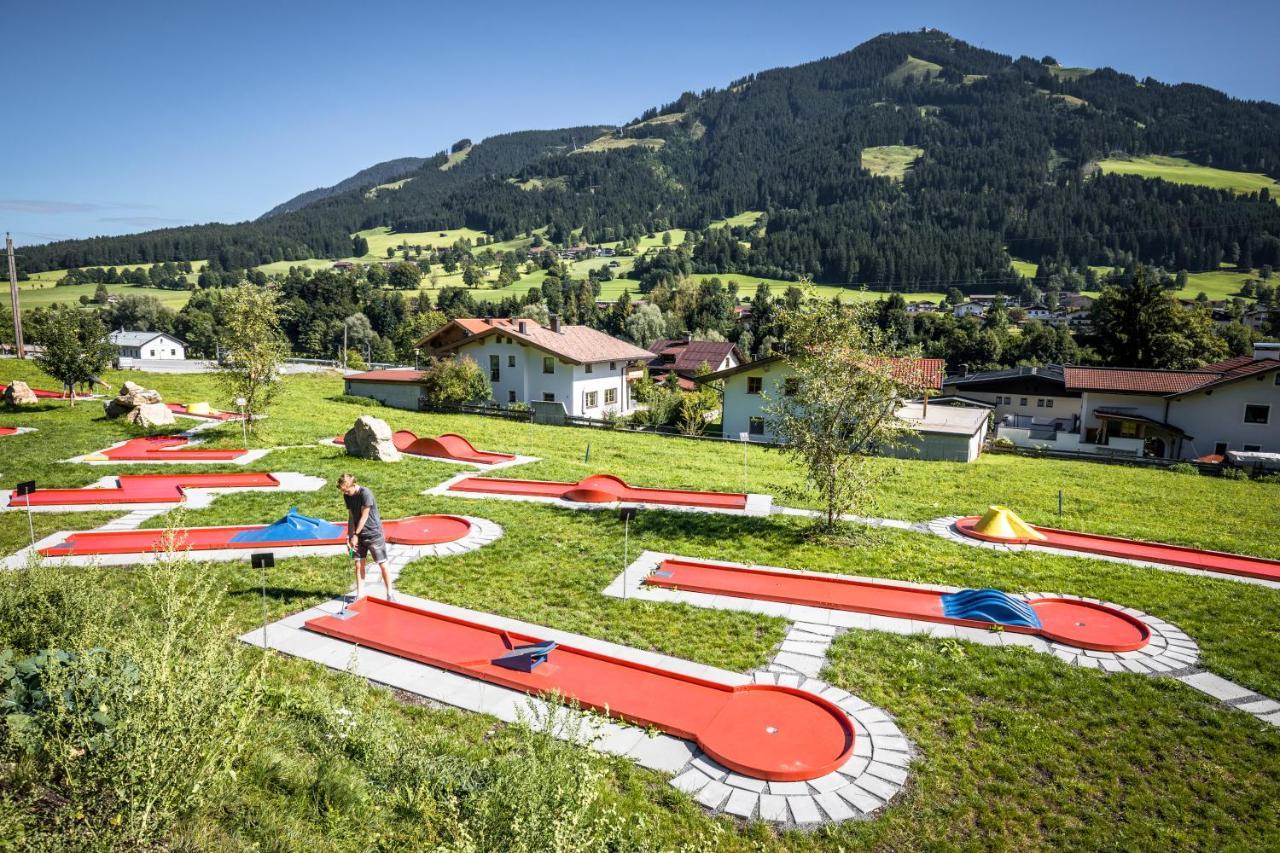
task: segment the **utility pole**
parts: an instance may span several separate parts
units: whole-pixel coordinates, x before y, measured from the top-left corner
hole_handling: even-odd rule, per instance
[[[25,358],[25,350],[23,338],[21,313],[17,280],[13,241],[7,231],[6,236],[6,243],[11,302],[13,315],[15,339],[15,353],[17,358],[21,359]]]
[[[342,365],[343,370],[347,369],[348,337],[348,329],[347,322],[344,318],[343,325],[343,334]]]

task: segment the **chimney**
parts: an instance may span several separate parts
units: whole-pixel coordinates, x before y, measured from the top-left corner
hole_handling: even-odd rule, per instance
[[[961,377],[967,377],[969,373],[969,366],[967,363],[959,365]]]
[[[692,332],[685,332],[685,340],[686,344],[691,343],[693,339]]]
[[[486,315],[484,321],[486,325],[493,325],[493,317]]]
[[[1259,360],[1280,360],[1280,343],[1272,342],[1256,342],[1253,348],[1253,358]]]
[[[550,317],[551,331],[554,333],[561,333],[561,322],[559,314],[551,314]]]
[[[517,323],[518,331],[521,334],[527,334],[527,321],[524,319],[519,319]]]

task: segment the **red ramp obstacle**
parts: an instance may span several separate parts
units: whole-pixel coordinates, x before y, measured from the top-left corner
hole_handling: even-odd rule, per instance
[[[143,554],[173,550],[261,549],[267,547],[341,546],[347,542],[346,525],[301,516],[291,509],[289,514],[275,524],[219,527],[197,527],[169,531],[162,529],[80,532],[69,534],[64,541],[38,550],[42,556],[80,556],[118,554]],[[457,541],[470,533],[471,523],[464,518],[440,515],[424,515],[383,522],[388,543],[407,545],[428,545]]]
[[[1027,525],[1036,536],[1001,536],[982,531],[980,523],[983,517],[972,516],[958,519],[953,526],[960,535],[983,541],[1056,549],[1196,569],[1208,572],[1233,575],[1280,582],[1280,561],[1257,557],[1158,543],[1151,543],[1116,537]]]
[[[1057,642],[1095,651],[1123,652],[1141,650],[1150,641],[1150,630],[1145,623],[1113,607],[1072,599],[1041,598],[1028,602],[997,590],[973,589],[947,593],[877,581],[750,568],[684,559],[667,559],[643,582],[647,585],[724,596],[772,601],[974,627],[1000,626],[1006,631],[1036,635]]]
[[[652,726],[697,744],[712,758],[743,775],[774,781],[801,781],[825,776],[843,765],[852,753],[856,733],[849,718],[831,702],[806,691],[771,685],[730,686],[536,638],[402,604],[364,597],[349,607],[350,617],[323,616],[305,622],[308,630],[534,695],[556,691],[590,709],[603,711],[642,726]]]
[[[409,455],[444,459],[461,462],[483,465],[494,465],[516,460],[516,455],[494,452],[477,450],[468,439],[461,435],[453,433],[446,433],[434,438],[430,437],[420,437],[411,431],[399,430],[393,433],[393,442],[398,450]],[[340,445],[344,444],[344,436],[337,436],[334,441]]]
[[[248,452],[245,448],[213,449],[189,448],[190,439],[184,436],[146,436],[129,440],[118,446],[104,450],[91,456],[114,461],[200,462],[217,461],[235,461]]]
[[[632,487],[616,476],[596,473],[575,483],[529,480],[470,477],[449,485],[447,491],[524,497],[551,498],[574,502],[595,504],[621,502],[742,510],[747,507],[747,495],[742,493],[726,493],[685,490]]]
[[[9,505],[25,507],[29,503],[33,507],[86,505],[141,504],[176,503],[184,501],[186,489],[218,489],[273,488],[280,486],[280,481],[270,473],[236,473],[215,474],[143,475],[119,475],[114,488],[91,487],[40,489],[20,497],[16,491],[10,492]]]

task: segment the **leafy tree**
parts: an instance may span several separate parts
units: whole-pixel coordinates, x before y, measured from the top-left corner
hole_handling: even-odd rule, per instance
[[[415,264],[406,261],[398,264],[391,269],[388,275],[388,281],[391,287],[403,290],[413,290],[418,288],[422,275],[421,269]]]
[[[635,310],[625,321],[625,335],[639,346],[646,347],[663,336],[665,328],[665,322],[661,309],[651,304],[646,304]]]
[[[245,284],[230,292],[225,303],[225,318],[221,327],[222,335],[221,383],[230,400],[242,408],[248,417],[247,425],[250,432],[254,432],[256,427],[255,416],[264,416],[279,390],[279,366],[290,350],[280,327],[279,308],[279,291],[276,287]]]
[[[55,307],[48,312],[33,341],[44,349],[33,358],[42,370],[66,388],[72,388],[102,371],[113,359],[116,350],[109,340],[109,332],[95,313],[71,307]],[[74,394],[70,394],[68,403],[74,406]]]
[[[888,351],[872,325],[869,308],[813,301],[785,313],[785,322],[790,380],[784,393],[766,397],[765,414],[769,429],[782,442],[782,452],[805,468],[806,483],[792,492],[817,496],[824,508],[820,529],[829,533],[838,527],[841,517],[864,506],[891,468],[870,462],[869,455],[901,443],[913,430],[895,415],[902,398],[915,396],[921,390],[910,381],[894,374]]]
[[[1201,308],[1185,309],[1167,293],[1146,267],[1138,267],[1130,284],[1123,287],[1107,286],[1092,306],[1093,343],[1101,356],[1108,364],[1152,368],[1185,369],[1224,358],[1227,345],[1215,334],[1209,312]]]
[[[352,253],[354,257],[363,257],[369,253],[369,244],[367,238],[358,235],[353,238],[352,245]]]
[[[421,382],[423,399],[433,406],[456,406],[490,399],[492,394],[488,379],[477,363],[469,358],[431,359],[425,368]]]

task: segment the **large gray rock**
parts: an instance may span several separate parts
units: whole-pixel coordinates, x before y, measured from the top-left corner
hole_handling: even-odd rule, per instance
[[[162,403],[146,403],[131,410],[125,417],[131,423],[140,427],[150,427],[175,424],[174,414]]]
[[[387,462],[399,461],[401,457],[399,450],[395,447],[391,428],[385,421],[366,415],[358,418],[351,429],[344,436],[344,445],[347,454],[354,457]]]
[[[5,390],[4,395],[5,401],[10,405],[26,405],[35,404],[39,402],[38,398],[27,383],[13,379],[8,385]]]
[[[162,397],[158,392],[152,389],[145,389],[131,381],[125,381],[118,396],[104,402],[104,411],[107,418],[112,419],[126,417],[132,422],[136,422],[132,412],[141,407],[162,404]],[[175,423],[170,412],[170,419],[161,423]]]

